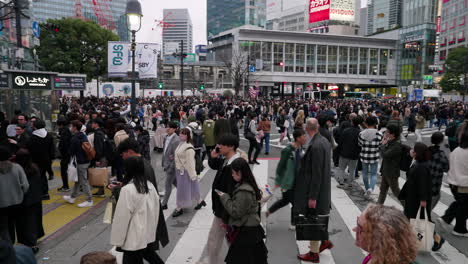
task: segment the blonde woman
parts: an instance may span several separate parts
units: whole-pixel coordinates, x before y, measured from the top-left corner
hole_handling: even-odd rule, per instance
[[[187,128],[183,128],[180,133],[180,143],[175,152],[175,156],[177,191],[177,208],[173,213],[172,217],[177,217],[183,214],[183,209],[191,207],[193,205],[193,201],[197,201],[198,203],[194,210],[198,210],[207,205],[201,197],[198,180],[198,176],[196,172],[195,151],[194,147],[191,142],[192,142],[191,131]]]
[[[305,117],[304,110],[299,110],[296,118],[294,124],[294,129],[304,129]]]
[[[361,264],[410,264],[415,262],[418,249],[418,242],[409,221],[401,211],[393,207],[371,204],[357,219],[356,227],[352,230],[356,233],[356,245],[369,253]]]

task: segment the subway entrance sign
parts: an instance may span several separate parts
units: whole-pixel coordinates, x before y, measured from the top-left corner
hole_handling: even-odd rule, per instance
[[[64,75],[60,74],[54,78],[54,89],[57,90],[85,90],[86,88],[86,75]]]

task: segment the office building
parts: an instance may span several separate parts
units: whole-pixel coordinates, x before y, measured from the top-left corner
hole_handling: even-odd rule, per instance
[[[359,32],[358,36],[366,36],[368,31],[368,8],[366,7],[360,9],[360,13]]]
[[[129,40],[129,33],[127,27],[125,12],[127,0],[105,0],[97,1],[77,0],[75,1],[51,0],[32,1],[32,7],[34,19],[40,22],[44,22],[50,19],[58,19],[72,17],[95,22],[101,26],[114,32],[120,37],[120,40],[127,41]]]
[[[163,15],[165,22],[169,25],[163,31],[162,38],[163,36],[163,54],[171,57],[173,53],[182,51],[185,53],[192,53],[193,49],[193,27],[190,15],[188,9],[163,9]],[[183,47],[180,47],[181,41],[183,41]]]
[[[370,35],[381,32],[394,29],[401,27],[402,19],[402,8],[403,0],[370,0],[368,4],[367,11],[367,34]]]
[[[304,32],[308,31],[309,27],[308,16],[309,16],[308,11],[308,5],[299,5],[280,12],[276,18],[273,18],[267,21],[266,25],[266,29],[270,30],[289,31]]]
[[[249,56],[251,65],[256,65],[255,72],[250,73],[250,77],[265,95],[277,94],[280,88],[285,90],[281,93],[290,96],[296,92],[309,90],[318,87],[323,88],[337,86],[342,92],[363,90],[383,94],[396,94],[396,57],[395,49],[397,41],[393,39],[388,39],[353,36],[334,35],[330,34],[325,39],[323,35],[305,32],[288,32],[258,29],[245,26],[221,33],[212,38],[207,46],[208,54],[213,54],[214,58],[232,59],[233,63],[239,61],[238,56]]]
[[[265,27],[266,21],[266,0],[239,0],[235,1],[229,0],[207,0],[207,34],[208,38],[224,31],[244,25],[250,25],[262,27]]]
[[[425,75],[430,75],[429,66],[434,63],[436,44],[436,25],[438,10],[438,0],[405,0],[403,6],[403,27],[399,29],[398,58],[398,72],[399,84],[403,91],[409,91],[406,89],[419,88],[423,88],[427,84],[423,81]]]
[[[441,17],[437,21],[439,22],[438,27],[440,35],[439,38],[439,51],[437,60],[439,65],[444,63],[450,50],[458,47],[462,47],[466,46],[466,37],[468,33],[467,21],[468,13],[468,1],[453,0],[451,1],[444,1],[441,5]]]

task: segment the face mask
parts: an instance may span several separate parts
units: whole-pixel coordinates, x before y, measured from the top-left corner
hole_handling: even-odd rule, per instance
[[[180,133],[179,137],[181,141],[186,142],[187,140],[187,135],[181,134]]]

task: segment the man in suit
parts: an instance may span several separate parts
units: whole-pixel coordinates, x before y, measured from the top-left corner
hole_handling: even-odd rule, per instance
[[[162,204],[163,211],[167,209],[167,203],[169,199],[170,195],[172,191],[172,185],[177,186],[175,171],[175,161],[174,157],[176,148],[179,146],[180,140],[176,132],[178,125],[174,122],[170,122],[167,128],[167,135],[164,141],[163,155],[162,162],[162,166],[166,174],[165,192],[164,197]]]

